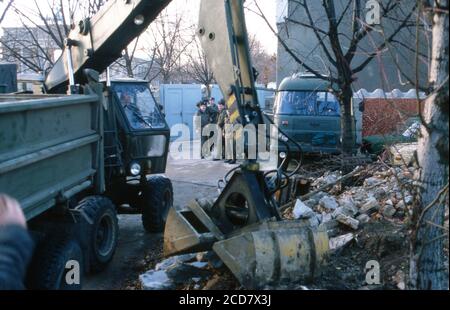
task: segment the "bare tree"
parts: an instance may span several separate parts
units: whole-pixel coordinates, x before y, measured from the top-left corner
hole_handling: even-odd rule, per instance
[[[69,0],[51,0],[41,1],[33,0],[31,8],[27,8],[16,4],[12,4],[9,14],[14,14],[14,17],[20,22],[20,26],[11,28],[4,28],[4,35],[0,39],[0,43],[3,49],[3,58],[9,61],[15,61],[20,63],[29,71],[41,73],[53,66],[55,61],[55,51],[64,49],[64,41],[71,30],[77,15],[80,18],[91,16],[107,1],[103,0],[87,0],[83,1]]]
[[[251,55],[253,65],[259,74],[256,82],[263,83],[266,87],[269,82],[275,81],[276,77],[276,55],[269,55],[255,35],[249,37],[250,56]]]
[[[137,51],[139,42],[139,37],[138,37],[122,52],[122,57],[116,61],[115,61],[114,65],[115,65],[124,70],[129,78],[134,78],[135,76],[135,71],[137,66],[134,63],[136,51]]]
[[[412,288],[421,289],[434,289],[447,290],[449,280],[445,268],[444,244],[448,242],[448,228],[444,228],[445,212],[448,208],[449,176],[449,57],[449,4],[448,0],[437,0],[433,1],[417,0],[422,12],[429,16],[429,21],[432,26],[432,51],[431,64],[429,72],[429,84],[432,90],[427,98],[421,111],[422,123],[417,156],[419,167],[416,178],[418,184],[417,197],[414,209],[412,222],[414,226],[411,242],[410,277]]]
[[[297,19],[295,14],[289,14],[285,21],[298,26],[299,31],[305,29],[312,31],[318,43],[309,55],[304,55],[289,45],[271,25],[255,0],[256,10],[252,10],[264,19],[278,39],[280,43],[293,60],[308,72],[319,78],[329,81],[336,96],[340,102],[341,110],[341,122],[342,152],[347,155],[353,153],[356,142],[352,109],[353,85],[356,81],[356,75],[362,71],[385,49],[394,41],[402,29],[416,25],[411,19],[416,8],[414,4],[405,10],[400,1],[390,0],[380,2],[380,18],[391,21],[393,26],[388,32],[385,28],[379,29],[366,23],[364,17],[364,8],[361,0],[348,0],[341,3],[338,11],[333,0],[322,0],[319,9],[311,10],[311,0],[289,0],[294,7],[289,13],[301,11],[304,18]],[[318,69],[312,60],[312,55],[317,55],[320,51],[327,63],[324,69]],[[373,36],[381,32],[381,39],[377,39]],[[368,40],[372,44],[367,44]]]
[[[211,97],[211,84],[214,83],[214,75],[208,63],[207,58],[205,54],[198,41],[199,40],[194,40],[193,49],[187,54],[188,60],[186,65],[184,66],[186,74],[192,78],[195,81],[205,86],[207,90],[207,94],[208,98]]]
[[[8,12],[9,8],[11,8],[12,4],[13,4],[14,0],[8,0],[6,1],[0,0],[1,3],[4,3],[5,1],[4,7],[0,12],[0,24],[1,24],[5,17],[7,12]]]
[[[177,75],[182,75],[183,60],[183,56],[195,39],[192,29],[193,25],[185,25],[183,14],[177,14],[169,17],[168,11],[164,10],[155,22],[150,25],[147,35],[145,48],[143,49],[152,61],[149,66],[145,78],[151,81],[160,76],[162,83],[172,82],[177,79]]]

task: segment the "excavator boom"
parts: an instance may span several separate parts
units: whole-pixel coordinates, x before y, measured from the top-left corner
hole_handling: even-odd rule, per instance
[[[151,22],[155,20],[158,15],[172,0],[110,0],[101,8],[99,12],[89,19],[82,20],[78,25],[74,26],[68,37],[65,49],[61,56],[47,76],[44,83],[46,92],[51,93],[65,93],[72,73],[69,64],[72,64],[74,80],[78,84],[82,84],[86,81],[82,70],[87,68],[102,72],[110,65],[120,57],[123,50],[148,27]],[[70,53],[67,53],[67,49],[70,49]]]

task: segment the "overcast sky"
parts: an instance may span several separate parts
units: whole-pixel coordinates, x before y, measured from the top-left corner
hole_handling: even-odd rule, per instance
[[[263,19],[254,13],[247,11],[246,13],[247,27],[250,35],[255,35],[269,53],[276,53],[276,48],[277,42],[275,37]],[[177,11],[185,13],[194,23],[198,18],[199,4],[201,0],[174,0],[168,7],[169,12],[175,12]],[[246,0],[246,6],[253,8],[255,8],[254,3],[256,1],[259,5],[268,19],[275,29],[276,15],[276,0],[251,0]],[[34,8],[33,2],[29,0],[15,0],[16,5],[22,7]],[[5,19],[2,25],[5,26],[15,26],[19,23],[15,19],[10,17]],[[37,0],[39,4],[42,1],[42,8],[47,8],[47,0]],[[0,13],[1,9],[4,4],[0,3]],[[10,11],[8,15],[13,16]]]

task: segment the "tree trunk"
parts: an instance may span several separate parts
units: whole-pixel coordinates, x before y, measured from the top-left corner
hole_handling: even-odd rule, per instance
[[[127,76],[130,78],[134,78],[134,74],[132,66],[132,57],[130,57],[130,55],[128,51],[128,49],[126,49],[124,54],[123,56],[124,62],[125,60],[125,65],[127,73]]]
[[[438,0],[435,5],[439,5],[447,8],[447,14],[442,10],[434,10],[433,17],[432,55],[428,81],[435,91],[426,99],[424,108],[421,113],[424,124],[421,129],[417,157],[420,168],[416,176],[418,190],[413,220],[416,229],[411,237],[410,277],[411,287],[417,289],[448,289],[448,275],[445,270],[444,263],[444,242],[448,242],[448,233],[442,228],[444,223],[446,199],[442,199],[448,192],[449,162],[448,158],[449,154],[449,115],[448,102],[449,98],[448,77],[448,55],[449,51],[448,30],[448,0]],[[442,193],[443,188],[447,185],[446,193]]]
[[[340,99],[341,115],[341,127],[342,147],[342,151],[343,155],[347,156],[352,154],[354,150],[356,142],[355,135],[355,123],[354,116],[352,110],[352,100],[353,94],[352,90],[350,86],[341,86],[342,94]]]

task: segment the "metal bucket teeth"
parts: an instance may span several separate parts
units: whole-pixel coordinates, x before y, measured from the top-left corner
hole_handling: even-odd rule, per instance
[[[229,239],[216,242],[213,246],[214,250],[243,286],[252,289],[259,289],[283,285],[304,284],[309,282],[318,275],[326,253],[328,249],[328,236],[326,232],[314,230],[300,222],[288,221],[264,223],[255,226],[250,231],[247,227],[242,233],[237,233]]]

